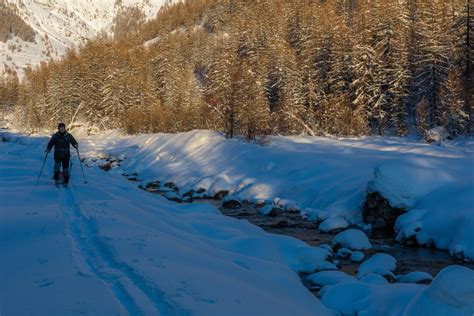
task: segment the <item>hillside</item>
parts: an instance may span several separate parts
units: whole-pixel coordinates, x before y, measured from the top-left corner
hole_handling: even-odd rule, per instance
[[[98,35],[102,30],[111,34],[114,19],[119,11],[126,7],[137,7],[141,9],[147,19],[155,17],[158,10],[168,0],[149,0],[145,1],[133,0],[103,0],[99,1],[85,0],[3,0],[3,11],[7,10],[11,19],[21,19],[35,34],[26,38],[14,34],[7,39],[0,37],[0,71],[6,67],[13,69],[22,75],[25,68],[29,66],[34,68],[42,61],[46,61],[52,58],[57,59],[63,56],[67,48],[78,47],[88,39]]]

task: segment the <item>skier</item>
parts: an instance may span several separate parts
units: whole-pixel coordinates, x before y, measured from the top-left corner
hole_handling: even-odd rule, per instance
[[[55,165],[54,166],[54,178],[56,186],[59,186],[59,179],[61,167],[62,164],[63,182],[64,186],[67,186],[69,181],[69,172],[70,150],[70,145],[77,149],[78,148],[78,144],[74,137],[66,131],[65,123],[58,123],[58,132],[55,133],[50,140],[45,151],[46,153],[50,152],[53,146],[55,147],[54,154]]]

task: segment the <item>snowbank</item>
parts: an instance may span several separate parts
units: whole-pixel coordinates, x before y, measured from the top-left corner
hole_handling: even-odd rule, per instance
[[[206,189],[212,194],[227,191],[241,200],[274,202],[275,200],[285,202],[291,210],[305,210],[307,217],[312,220],[325,221],[321,228],[328,230],[362,222],[361,210],[368,189],[381,191],[394,205],[403,206],[410,210],[422,208],[413,214],[409,211],[404,222],[401,217],[398,229],[400,239],[415,235],[419,238],[421,243],[432,241],[441,249],[450,249],[451,253],[470,258],[474,256],[472,200],[469,196],[474,196],[473,175],[474,141],[443,142],[443,146],[434,146],[404,138],[331,139],[316,137],[269,137],[269,146],[262,146],[235,139],[227,139],[215,132],[198,130],[179,134],[160,134],[129,136],[121,136],[116,132],[82,139],[83,149],[92,151],[103,150],[125,155],[129,158],[122,163],[123,171],[129,173],[138,172],[144,182],[153,180],[172,181],[181,188]],[[421,233],[413,232],[413,221],[423,227]]]
[[[386,280],[381,284],[372,284],[367,282],[354,280],[348,276],[336,276],[329,278],[315,278],[318,282],[330,284],[322,289],[320,296],[324,305],[331,309],[344,315],[401,315],[405,316],[434,315],[472,315],[474,311],[474,270],[459,266],[450,266],[441,271],[429,286],[416,284],[404,284],[400,283],[388,284]]]
[[[423,285],[403,284],[396,284],[376,285],[359,281],[341,283],[323,288],[323,293],[321,299],[322,303],[329,308],[343,315],[402,315],[405,308],[415,296],[423,290]]]
[[[389,162],[376,167],[374,173],[374,179],[368,183],[368,192],[378,192],[387,199],[392,207],[407,209],[413,208],[419,200],[422,197],[442,186],[453,183],[457,180],[443,169],[439,169],[439,165],[426,166],[424,163],[420,164],[412,164],[393,162]]]
[[[408,212],[400,216],[395,225],[395,229],[398,234],[397,239],[401,240],[413,238],[420,244],[432,245],[438,248],[449,250],[455,257],[474,259],[474,175],[472,169],[472,160],[447,166],[436,163],[427,164],[423,161],[415,161],[409,164],[392,162],[384,164],[376,168],[374,178],[368,185],[368,192],[377,191],[388,200],[391,206],[406,209]]]
[[[416,298],[409,305],[405,313],[406,316],[431,315],[474,315],[474,271],[470,269],[460,266],[451,266],[444,269],[438,274],[429,287],[420,292]]]

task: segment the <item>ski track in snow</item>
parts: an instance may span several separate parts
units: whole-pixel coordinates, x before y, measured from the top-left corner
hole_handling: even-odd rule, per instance
[[[87,216],[83,210],[84,206],[77,202],[73,186],[65,190],[61,190],[61,197],[60,208],[64,210],[66,225],[66,233],[71,238],[73,245],[73,249],[79,250],[79,254],[82,258],[86,263],[92,273],[102,280],[103,280],[112,291],[117,299],[128,312],[131,315],[140,315],[152,313],[157,313],[167,315],[181,315],[188,314],[183,311],[178,310],[176,304],[170,303],[164,300],[164,293],[160,290],[147,282],[145,278],[139,274],[132,268],[124,263],[120,262],[114,255],[114,250],[103,240],[98,236],[98,228],[95,222],[92,218]],[[139,300],[146,305],[146,310],[137,301]],[[152,305],[155,310],[149,310]]]

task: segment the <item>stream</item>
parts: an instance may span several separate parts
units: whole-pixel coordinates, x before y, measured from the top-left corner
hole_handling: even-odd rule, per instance
[[[204,199],[206,200],[197,200],[193,203],[207,203],[215,205],[225,215],[239,219],[246,220],[270,233],[285,235],[299,239],[313,246],[318,246],[322,244],[330,244],[336,233],[324,233],[319,231],[317,223],[306,220],[301,217],[299,213],[284,212],[274,216],[267,216],[261,215],[255,205],[248,204],[239,209],[231,209],[222,207],[222,202],[218,200]],[[449,265],[458,264],[474,268],[474,264],[455,259],[446,251],[433,248],[421,247],[417,246],[411,247],[402,245],[393,239],[369,238],[373,248],[365,253],[368,255],[379,252],[387,253],[397,259],[397,268],[394,274],[405,274],[412,271],[422,271],[427,272],[434,276],[442,269]],[[352,275],[355,274],[360,263],[356,263],[349,260],[339,258],[340,264],[340,270]]]
[[[225,194],[218,199],[206,198],[202,191],[196,199],[196,192],[182,195],[183,200],[175,199],[167,193],[179,193],[179,189],[172,183],[161,185],[160,181],[154,181],[143,186],[139,184],[140,188],[154,194],[159,194],[178,203],[202,203],[211,204],[218,208],[224,215],[249,222],[260,227],[269,233],[290,236],[301,240],[312,246],[318,246],[324,244],[330,245],[333,238],[339,231],[328,233],[318,230],[318,223],[302,218],[299,212],[279,212],[274,216],[268,216],[260,214],[258,205],[243,202],[240,208],[224,208],[222,199]],[[474,263],[453,258],[447,251],[427,247],[402,245],[391,237],[370,236],[370,232],[365,232],[368,236],[373,248],[365,252],[366,258],[376,253],[386,253],[394,257],[397,261],[397,266],[394,275],[402,275],[414,271],[424,271],[435,277],[439,271],[447,266],[456,264],[465,266],[474,269]],[[334,261],[340,270],[350,275],[356,275],[360,263],[354,262],[347,258],[342,258],[334,256]],[[320,288],[313,288],[311,283],[305,279],[307,275],[301,274],[302,282],[311,291],[316,294]],[[138,183],[137,174],[123,174],[129,181]],[[106,171],[116,167],[110,163],[98,167]]]

